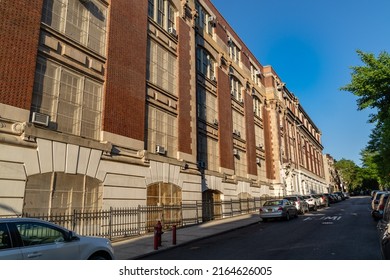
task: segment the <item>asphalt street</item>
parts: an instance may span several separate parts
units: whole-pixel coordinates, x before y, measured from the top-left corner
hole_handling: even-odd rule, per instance
[[[379,244],[376,228],[377,223],[370,217],[370,197],[354,197],[314,212],[310,212],[300,216],[296,219],[285,221],[274,220],[266,223],[260,222],[249,226],[208,238],[196,241],[151,255],[143,257],[143,259],[162,259],[202,260],[206,259],[215,260],[247,260],[251,259],[276,260],[377,260],[381,259]]]

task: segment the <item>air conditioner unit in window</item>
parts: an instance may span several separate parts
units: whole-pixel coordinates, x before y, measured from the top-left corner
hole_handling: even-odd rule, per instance
[[[32,118],[31,122],[35,124],[41,125],[47,127],[49,126],[50,118],[50,116],[48,115],[37,112],[33,112],[32,114]]]
[[[175,36],[177,35],[176,30],[175,28],[171,27],[169,28],[168,29],[168,33],[169,33]]]
[[[256,158],[256,163],[258,164],[262,163],[261,162],[260,158]]]
[[[214,119],[213,122],[214,125],[218,125],[218,119]]]
[[[238,149],[233,149],[233,154],[234,156],[238,156],[239,154],[239,153]]]
[[[254,70],[256,71],[254,72],[256,76],[260,76],[261,74],[262,73],[258,70]]]
[[[159,145],[156,145],[156,153],[163,155],[165,155],[166,151],[164,147]]]

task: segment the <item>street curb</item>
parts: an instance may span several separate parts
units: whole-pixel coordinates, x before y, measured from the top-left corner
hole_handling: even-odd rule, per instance
[[[254,222],[248,224],[233,228],[225,230],[212,234],[207,235],[192,239],[192,240],[182,242],[182,243],[163,248],[143,254],[133,258],[128,259],[130,260],[138,260],[148,256],[157,254],[160,252],[169,250],[184,246],[204,239],[213,237],[226,233],[230,232],[247,227],[261,222],[259,221],[261,220]]]

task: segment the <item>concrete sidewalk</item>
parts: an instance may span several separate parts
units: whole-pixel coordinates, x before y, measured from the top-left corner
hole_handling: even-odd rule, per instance
[[[157,253],[160,251],[170,249],[197,240],[209,237],[253,224],[258,223],[260,220],[259,215],[255,213],[242,215],[224,219],[211,221],[196,225],[181,228],[177,228],[176,235],[176,245],[172,245],[172,231],[165,231],[162,237],[162,246],[158,247],[158,250],[154,250],[154,237],[153,233],[121,241],[113,242],[114,251],[117,260],[136,259],[149,254]]]

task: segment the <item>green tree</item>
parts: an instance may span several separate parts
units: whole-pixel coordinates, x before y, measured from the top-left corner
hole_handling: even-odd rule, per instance
[[[338,161],[335,163],[335,167],[339,174],[342,180],[342,183],[347,187],[349,191],[353,190],[361,186],[363,178],[361,175],[360,169],[352,160],[348,160],[343,158],[342,159]]]
[[[380,169],[377,164],[378,160],[377,158],[379,153],[375,152],[371,152],[369,149],[365,149],[360,152],[362,153],[361,154],[362,168],[360,168],[360,175],[362,178],[362,189],[369,189],[371,190],[378,189],[381,184],[380,182],[381,180],[379,175],[379,171]]]
[[[377,179],[378,177],[382,186],[390,183],[390,57],[388,53],[384,51],[379,54],[377,58],[373,53],[365,53],[360,50],[356,51],[364,65],[351,67],[352,71],[351,78],[351,82],[340,89],[352,93],[358,97],[357,102],[358,110],[362,110],[368,108],[374,109],[374,113],[371,114],[368,121],[375,124],[375,128],[370,135],[370,140],[367,146],[366,150],[372,154],[372,157],[362,159],[364,165],[370,164],[371,168],[376,168],[377,178],[372,177],[368,178],[366,173],[364,179]],[[373,175],[372,170],[367,173]],[[371,161],[376,164],[371,165]],[[365,171],[368,171],[366,166]]]

